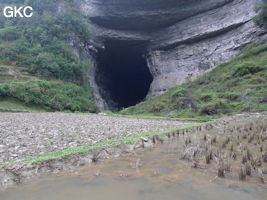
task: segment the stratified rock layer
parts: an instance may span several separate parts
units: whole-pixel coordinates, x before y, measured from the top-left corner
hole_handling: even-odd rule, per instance
[[[192,80],[222,63],[227,62],[240,52],[240,48],[247,44],[258,40],[265,36],[264,31],[255,24],[253,18],[257,15],[255,8],[262,0],[145,0],[83,0],[80,6],[82,11],[89,17],[92,22],[92,34],[94,42],[100,46],[105,46],[105,42],[110,40],[131,41],[136,41],[144,44],[148,66],[154,78],[147,97],[149,97],[162,94],[170,88]]]

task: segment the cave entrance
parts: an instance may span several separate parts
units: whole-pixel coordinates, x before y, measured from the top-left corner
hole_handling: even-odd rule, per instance
[[[147,65],[146,58],[145,59],[146,42],[126,41],[117,41],[105,41],[105,50],[99,50],[98,57],[98,64],[96,76],[96,82],[100,89],[100,94],[105,101],[108,105],[109,109],[116,110],[129,107],[135,105],[145,99],[150,87],[153,78]]]

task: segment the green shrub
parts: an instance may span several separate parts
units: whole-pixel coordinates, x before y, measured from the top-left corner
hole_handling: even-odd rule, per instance
[[[25,19],[23,18],[19,18],[8,20],[0,19],[0,61],[5,64],[16,63],[17,66],[26,68],[30,73],[47,78],[54,78],[79,84],[84,84],[83,79],[85,73],[91,65],[89,61],[86,62],[80,59],[73,50],[73,45],[77,50],[82,49],[90,42],[90,36],[88,19],[78,11],[78,8],[73,0],[64,1],[64,10],[58,13],[58,6],[61,1],[41,0],[19,0],[12,2],[20,5],[24,4],[31,5],[35,11],[33,17]]]
[[[18,39],[20,36],[20,35],[16,27],[17,26],[6,26],[8,27],[2,28],[0,30],[0,40],[6,41],[10,41]]]
[[[263,0],[262,4],[259,6],[257,10],[261,12],[254,18],[254,19],[258,25],[262,27],[263,26],[266,24],[267,20],[267,1],[265,0]]]
[[[253,43],[248,45],[241,50],[242,52],[241,56],[239,57],[242,58],[247,58],[253,56],[258,55],[263,52],[267,50],[267,40],[265,40],[267,39],[263,40],[258,43]]]
[[[234,71],[233,76],[236,77],[240,77],[251,74],[255,74],[256,73],[264,70],[264,67],[260,66],[256,66],[252,64],[249,63],[245,63],[243,64]]]
[[[151,111],[155,113],[157,112],[161,112],[165,107],[165,103],[163,102],[159,102],[155,104],[153,104],[152,109]]]
[[[206,102],[208,102],[214,99],[215,94],[213,93],[207,93],[205,94],[201,94],[200,96],[200,100]]]
[[[241,98],[242,94],[241,96],[241,93],[237,92],[227,92],[219,94],[219,98],[224,98],[231,101],[236,101]]]
[[[33,17],[25,19],[26,18],[7,19],[0,15],[0,63],[17,67],[21,67],[30,73],[46,80],[62,80],[60,81],[41,81],[19,82],[0,84],[0,98],[4,98],[8,97],[16,99],[27,105],[38,105],[50,110],[55,110],[62,111],[62,110],[90,112],[97,112],[97,108],[95,104],[92,89],[87,87],[82,87],[79,85],[87,85],[86,75],[91,65],[90,60],[84,60],[76,54],[90,44],[90,28],[88,18],[81,13],[77,5],[77,1],[71,0],[1,0],[0,6],[4,4],[21,6],[25,4],[33,7],[34,13]]]
[[[173,97],[181,97],[185,95],[186,93],[186,89],[184,88],[180,88],[178,89],[174,92]]]
[[[253,84],[261,84],[266,82],[266,79],[262,77],[252,77],[250,83]]]
[[[81,87],[70,83],[66,83],[58,81],[29,81],[27,82],[18,82],[6,83],[0,84],[0,97],[8,97],[16,99],[22,102],[27,105],[37,105],[55,111],[63,111],[65,110],[87,112],[98,112],[94,99],[93,93],[91,89],[86,87]]]
[[[184,109],[190,110],[193,111],[197,111],[197,107],[198,103],[196,99],[190,96],[186,96],[188,97],[183,97],[179,98],[175,101],[177,101],[175,108],[179,110]]]
[[[204,105],[201,109],[201,113],[205,115],[212,115],[223,114],[227,113],[227,110],[228,106],[227,102],[223,101],[224,100],[221,100],[214,102]]]

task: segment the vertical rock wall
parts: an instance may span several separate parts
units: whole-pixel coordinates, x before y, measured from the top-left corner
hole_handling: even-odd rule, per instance
[[[104,48],[107,41],[137,41],[145,43],[144,48],[144,54],[147,58],[147,62],[154,79],[151,85],[147,98],[164,93],[170,88],[192,80],[222,63],[229,61],[239,53],[241,48],[245,45],[265,37],[265,32],[256,25],[253,19],[257,14],[255,9],[262,0],[145,0],[81,0],[80,7],[82,12],[86,14],[92,23],[92,36],[97,48],[102,47]],[[100,86],[95,85],[96,90]]]
[[[149,51],[148,62],[154,78],[148,97],[161,94],[169,88],[192,80],[222,63],[229,61],[240,52],[240,48],[249,43],[256,41],[265,36],[263,31],[255,24],[253,19],[256,14],[255,7],[259,1],[255,0],[237,0],[227,4],[222,7],[191,17],[180,22],[159,32],[153,41]]]

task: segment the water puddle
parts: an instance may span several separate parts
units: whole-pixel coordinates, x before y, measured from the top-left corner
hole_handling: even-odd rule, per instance
[[[107,199],[112,200],[124,199],[131,200],[171,200],[175,199],[192,200],[210,200],[223,200],[227,199],[244,200],[261,200],[266,199],[267,193],[267,189],[261,185],[244,182],[240,182],[234,179],[217,179],[214,174],[204,169],[192,169],[191,164],[180,160],[176,152],[180,148],[176,141],[150,149],[142,150],[114,159],[84,167],[72,173],[66,173],[56,176],[45,178],[26,184],[10,188],[0,192],[0,200],[19,200],[23,199],[32,200],[74,200],[72,199],[86,200],[90,199],[101,200]]]

